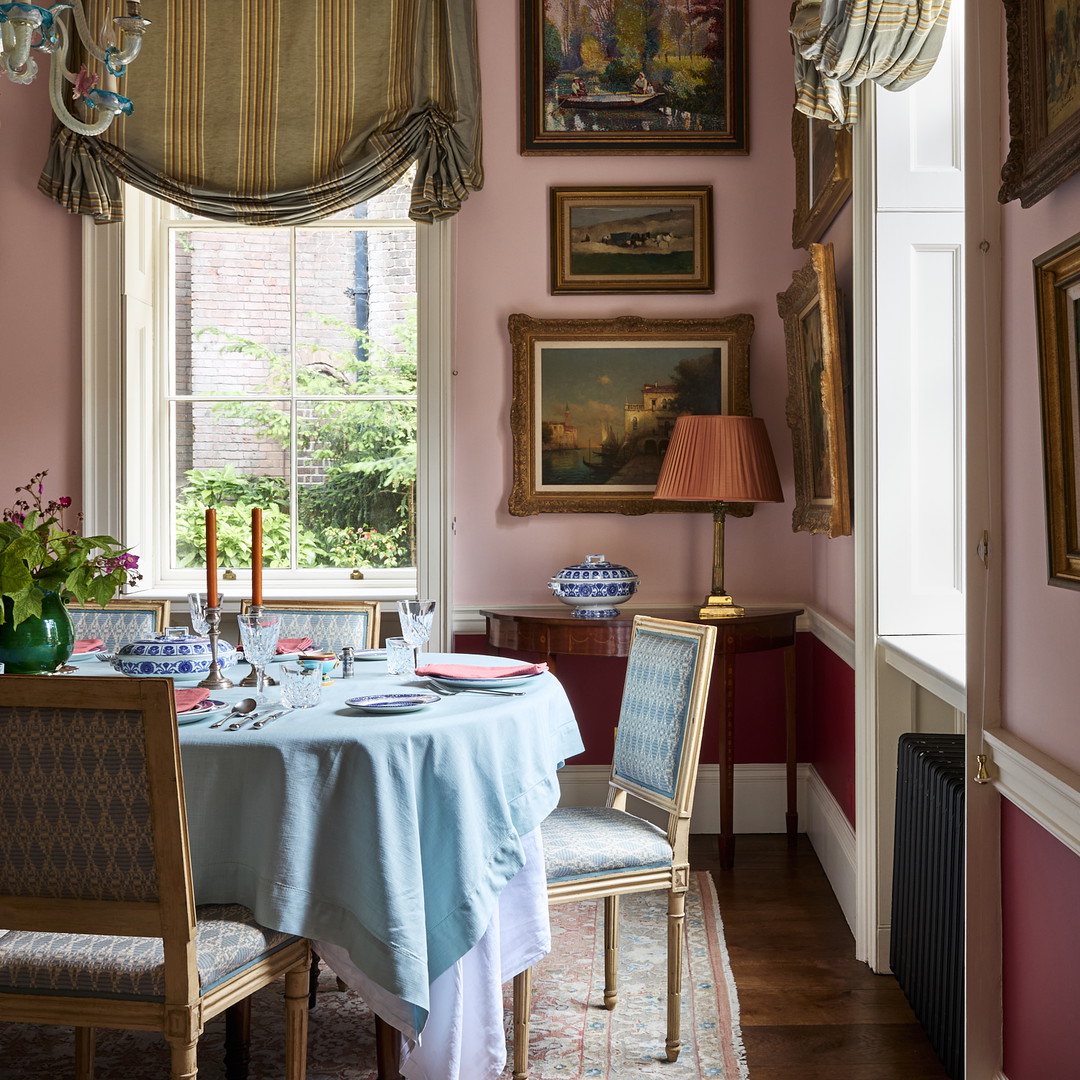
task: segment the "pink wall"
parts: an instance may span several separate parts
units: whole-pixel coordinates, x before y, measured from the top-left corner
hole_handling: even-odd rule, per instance
[[[46,494],[72,496],[78,506],[81,501],[81,329],[80,293],[81,223],[37,191],[36,183],[47,153],[50,113],[46,79],[43,75],[27,88],[3,80],[0,86],[0,283],[0,374],[4,420],[0,427],[0,508],[12,505],[15,488],[41,469],[49,469]]]
[[[790,438],[784,416],[786,373],[783,330],[774,302],[806,255],[791,249],[790,230],[794,191],[790,144],[791,87],[786,4],[750,4],[750,156],[522,157],[518,152],[518,5],[501,0],[478,0],[484,103],[485,189],[468,200],[458,222],[457,257],[455,425],[456,601],[462,607],[550,602],[545,583],[554,571],[595,551],[632,567],[642,579],[639,597],[643,604],[697,602],[708,590],[711,561],[711,523],[707,515],[652,514],[637,518],[611,514],[511,516],[506,508],[512,478],[510,349],[505,320],[516,311],[539,317],[587,318],[620,315],[717,317],[747,311],[757,320],[751,351],[751,393],[755,413],[765,418],[777,457],[787,503],[757,506],[752,518],[731,521],[726,536],[727,585],[740,599],[781,601],[805,599],[809,587],[811,546],[807,537],[789,530],[794,495]],[[595,184],[712,184],[717,238],[715,296],[552,297],[548,288],[548,187]]]

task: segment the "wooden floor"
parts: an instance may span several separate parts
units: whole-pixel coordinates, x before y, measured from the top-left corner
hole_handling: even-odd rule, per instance
[[[738,837],[734,870],[719,871],[714,837],[692,836],[690,854],[693,868],[713,870],[738,999],[751,1080],[946,1080],[946,1074],[893,976],[875,975],[866,965],[855,960],[852,934],[805,834],[791,850],[783,836],[746,835]]]

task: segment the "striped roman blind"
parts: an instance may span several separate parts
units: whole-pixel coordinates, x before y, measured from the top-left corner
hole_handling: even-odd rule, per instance
[[[136,103],[134,114],[116,121],[103,136],[88,139],[58,125],[38,188],[72,211],[106,222],[122,217],[121,180],[204,217],[247,224],[301,225],[362,201],[394,183],[416,161],[410,216],[423,222],[456,212],[470,191],[482,187],[480,100],[474,0],[160,0],[143,0],[143,14],[154,22],[119,89]],[[98,26],[110,15],[108,0],[87,0],[89,25]]]
[[[857,85],[867,79],[893,91],[903,90],[929,73],[940,51],[947,24],[950,0],[797,0],[793,7],[791,31],[795,50],[796,109],[808,116],[826,120],[833,127],[849,127],[857,121]]]

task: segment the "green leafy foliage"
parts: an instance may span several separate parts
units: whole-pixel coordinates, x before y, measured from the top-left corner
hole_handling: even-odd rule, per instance
[[[0,607],[0,624],[8,618],[16,625],[28,618],[41,616],[41,596],[48,591],[58,593],[65,601],[74,598],[83,604],[94,602],[104,605],[126,584],[133,584],[142,577],[137,571],[138,559],[113,538],[105,535],[83,537],[77,530],[65,527],[64,517],[72,502],[68,496],[44,503],[44,481],[47,469],[34,475],[27,484],[16,489],[16,494],[24,493],[10,508],[5,509],[0,526],[0,596],[5,602]]]

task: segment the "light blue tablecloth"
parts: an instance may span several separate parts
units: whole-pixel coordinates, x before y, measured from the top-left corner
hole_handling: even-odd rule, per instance
[[[244,902],[266,926],[343,946],[366,976],[415,1007],[418,1031],[428,1015],[428,985],[480,939],[492,916],[501,890],[523,864],[521,837],[537,827],[558,802],[557,764],[584,749],[572,711],[561,685],[549,674],[529,681],[521,698],[468,694],[444,698],[420,712],[385,716],[364,715],[344,705],[345,698],[400,689],[411,680],[386,675],[385,663],[357,663],[355,677],[324,688],[320,706],[295,712],[259,730],[209,730],[213,717],[180,728],[192,862],[197,902]],[[425,660],[498,665],[498,657],[425,654]],[[252,692],[235,688],[213,696],[231,702]],[[242,666],[227,673],[237,680],[249,669]]]

